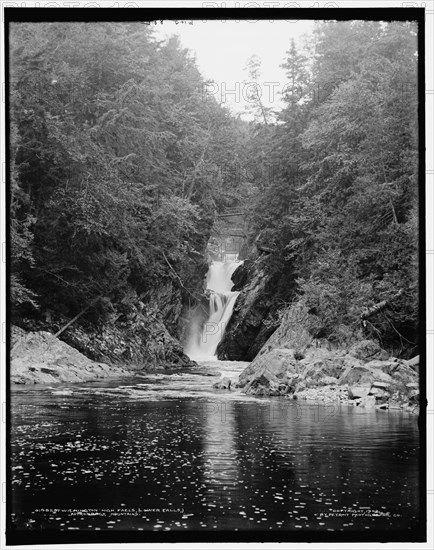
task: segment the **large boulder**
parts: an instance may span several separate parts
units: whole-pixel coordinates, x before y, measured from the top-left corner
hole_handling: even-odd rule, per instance
[[[231,318],[228,323],[223,337],[217,349],[218,358],[228,360],[253,360],[272,333],[274,329],[265,325],[263,321],[268,315],[274,299],[273,285],[270,277],[261,261],[245,260],[243,264],[237,268],[232,276],[234,284],[232,290],[240,292],[235,304]]]
[[[374,396],[377,404],[381,404],[389,401],[390,396],[390,392],[373,386],[370,391],[369,394],[370,396]]]
[[[258,377],[251,381],[245,389],[245,393],[256,395],[278,395],[279,391],[280,383],[278,379],[268,372],[264,372],[258,376]],[[284,386],[282,383],[282,387]]]
[[[379,344],[371,340],[363,340],[352,346],[349,351],[350,355],[362,361],[367,362],[376,359],[386,360],[389,358],[389,354],[379,346]]]
[[[353,386],[349,388],[348,389],[348,397],[351,399],[363,398],[367,396],[370,392],[371,387],[370,384],[369,385],[357,386]]]
[[[308,352],[306,357],[300,361],[300,365],[304,367],[303,376],[307,384],[314,385],[316,384],[325,385],[325,380],[330,379],[337,380],[341,374],[344,363],[344,358],[336,354],[322,350],[314,350],[313,354]]]
[[[359,403],[359,406],[365,408],[375,408],[376,404],[376,398],[373,396],[369,396],[369,395],[362,398],[361,399]]]
[[[406,361],[407,365],[414,369],[417,372],[419,372],[420,358],[419,354],[411,359]]]
[[[266,353],[259,355],[240,375],[239,382],[242,387],[254,378],[256,378],[265,371],[278,378],[282,378],[287,374],[296,374],[298,370],[298,362],[295,358],[293,349],[276,348]]]
[[[227,377],[225,377],[220,380],[214,383],[213,386],[216,389],[224,389],[231,390],[232,380]]]
[[[418,390],[411,390],[409,394],[409,403],[410,405],[414,405],[419,404],[419,402],[420,394]]]
[[[274,395],[291,392],[299,377],[299,363],[295,357],[295,352],[291,349],[276,348],[267,353],[264,353],[257,357],[241,374],[239,378],[239,385],[245,393],[251,393],[263,395]]]
[[[383,372],[387,374],[392,376],[399,369],[400,363],[396,360],[374,360],[363,364],[364,366],[370,369]]]
[[[337,378],[330,376],[325,376],[321,378],[320,378],[317,383],[318,386],[334,386],[338,385],[339,382]]]
[[[350,366],[346,368],[339,378],[339,383],[342,385],[362,385],[369,384],[375,381],[381,381],[379,382],[389,383],[392,381],[392,377],[379,368],[373,368],[367,364],[363,365]]]
[[[393,374],[393,380],[401,382],[405,384],[413,382],[417,382],[419,379],[418,373],[414,369],[408,365],[406,361],[401,361],[397,363],[397,367]]]
[[[34,332],[14,331],[12,340],[13,344],[11,351],[11,382],[17,384],[40,383],[79,382],[112,376],[125,376],[129,372],[122,367],[109,365],[91,360],[78,351],[48,332],[42,331]]]

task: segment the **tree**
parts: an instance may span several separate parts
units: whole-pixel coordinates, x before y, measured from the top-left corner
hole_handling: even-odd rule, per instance
[[[41,316],[48,309],[73,317],[97,296],[108,297],[116,307],[126,295],[152,295],[152,290],[166,283],[172,284],[181,292],[197,293],[198,283],[190,274],[203,271],[205,249],[216,211],[233,191],[225,191],[221,167],[235,164],[237,149],[233,147],[237,131],[227,112],[212,99],[204,103],[201,92],[203,80],[191,56],[176,38],[163,43],[156,42],[149,27],[138,23],[43,23],[13,25],[11,36],[12,50],[13,145],[13,222],[16,259],[13,268],[17,304],[31,299],[37,293]]]
[[[260,80],[261,76],[261,67],[262,63],[260,58],[256,55],[252,55],[247,61],[245,69],[248,75],[248,80],[243,82],[245,96],[250,105],[246,106],[246,110],[253,115],[255,122],[261,122],[267,126],[272,121],[272,110],[270,107],[266,107],[262,98],[263,94],[263,86]]]
[[[283,65],[287,72],[288,84],[283,98],[285,103],[272,134],[272,162],[276,168],[272,182],[258,200],[254,216],[254,233],[267,241],[270,251],[265,262],[281,282],[276,285],[275,295],[288,302],[297,303],[310,312],[310,329],[313,335],[334,339],[354,337],[363,328],[387,347],[397,347],[396,352],[410,351],[417,333],[417,230],[417,98],[415,92],[417,77],[417,33],[413,23],[354,22],[318,22],[314,35],[315,42],[310,57],[292,42]],[[362,325],[360,316],[363,310],[385,301],[389,305]]]

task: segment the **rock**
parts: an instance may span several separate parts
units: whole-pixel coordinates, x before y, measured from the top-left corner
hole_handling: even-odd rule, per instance
[[[368,395],[360,399],[360,401],[359,406],[365,408],[375,408],[376,402],[376,400],[374,396],[368,396]]]
[[[374,388],[378,388],[383,390],[387,390],[390,386],[390,384],[382,382],[376,381],[374,381],[372,385]]]
[[[369,395],[370,395],[374,396],[377,404],[382,403],[388,402],[390,397],[390,396],[389,392],[382,390],[383,389],[373,387],[369,393]]]
[[[373,395],[377,397],[384,396],[388,396],[389,398],[390,393],[380,388],[378,388],[374,386],[372,386],[369,392],[369,395]]]
[[[169,367],[173,366],[184,367],[192,367],[195,363],[184,354],[182,346],[176,336],[177,318],[180,302],[179,289],[174,288],[170,284],[160,288],[158,292],[153,292],[146,298],[146,308],[140,300],[137,307],[133,305],[119,305],[120,312],[124,311],[116,322],[80,325],[74,322],[61,336],[61,340],[73,347],[92,360],[115,364],[133,365],[137,368]],[[60,327],[66,324],[67,319],[56,319],[55,326]]]
[[[337,359],[330,361],[328,356],[320,359],[313,359],[308,357],[300,363],[307,366],[304,371],[304,377],[313,381],[318,382],[327,378],[337,379],[341,373],[342,367],[338,362]]]
[[[11,328],[10,332],[11,344],[12,350],[15,345],[19,341],[26,336],[27,332],[21,328],[15,325],[12,325]]]
[[[418,370],[418,368],[420,364],[420,356],[418,355],[409,360],[407,360],[407,365],[416,370]]]
[[[234,306],[233,313],[226,328],[223,338],[218,347],[217,354],[219,359],[240,360],[252,361],[256,356],[275,328],[266,326],[263,321],[268,315],[274,299],[273,285],[270,276],[265,270],[263,263],[259,260],[246,259],[241,266],[237,268],[232,277],[234,282],[233,291],[241,291]]]
[[[419,403],[419,398],[420,396],[419,391],[415,391],[417,390],[413,391],[409,394],[409,401],[411,405],[414,405],[415,403]]]
[[[373,369],[383,372],[389,375],[393,375],[394,372],[399,368],[399,364],[395,361],[391,361],[373,360],[373,361],[366,362],[364,366]]]
[[[417,383],[419,378],[418,373],[405,362],[400,360],[397,364],[397,368],[393,375],[393,380],[401,382],[405,384],[412,382]],[[416,387],[419,387],[418,383]]]
[[[337,378],[330,376],[325,376],[319,380],[318,383],[319,386],[333,386],[337,385],[339,381],[338,380]]]
[[[240,374],[239,383],[242,386],[246,386],[254,380],[262,376],[270,380],[274,380],[278,378],[283,382],[288,380],[292,375],[297,374],[297,361],[294,357],[294,350],[277,348],[265,354],[259,356]]]
[[[378,381],[386,383],[392,382],[392,377],[378,368],[373,368],[368,364],[352,367],[348,367],[339,378],[339,384],[358,385],[362,385]]]
[[[263,374],[251,381],[248,386],[244,388],[244,392],[249,394],[258,395],[279,395],[279,381],[267,372],[267,376]]]
[[[227,377],[225,377],[213,384],[213,388],[218,389],[226,389],[230,390],[231,389],[232,381]]]
[[[367,385],[363,386],[353,386],[349,388],[348,389],[348,396],[350,399],[354,399],[361,398],[368,396],[368,395],[370,391],[370,385]]]
[[[411,391],[418,388],[416,372],[405,362],[388,358],[387,360],[374,359],[366,362],[368,351],[378,353],[379,347],[370,341],[352,349],[361,359],[342,350],[328,350],[311,346],[303,349],[303,359],[299,359],[298,351],[283,347],[285,340],[281,338],[276,338],[274,333],[255,359],[240,375],[239,384],[244,392],[259,395],[284,395],[295,394],[301,399],[314,399],[326,401],[349,400],[349,402],[370,408],[390,402],[396,403],[400,406],[417,400],[416,396],[410,397]]]
[[[363,361],[368,361],[374,359],[380,359],[384,360],[389,358],[389,354],[379,346],[379,344],[371,340],[364,340],[350,347],[349,354],[352,356]]]
[[[88,358],[78,351],[48,332],[44,331],[32,332],[27,333],[23,331],[15,334],[14,344],[11,351],[11,382],[19,384],[38,383],[79,382],[112,376],[123,376],[126,372],[124,368],[116,366],[109,366],[103,363],[95,362]]]

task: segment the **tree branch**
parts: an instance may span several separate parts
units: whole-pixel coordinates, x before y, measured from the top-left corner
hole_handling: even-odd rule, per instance
[[[162,253],[162,254],[166,262],[171,270],[179,281],[182,287],[186,290],[187,290],[178,274],[176,272],[170,263],[165,254],[163,250]]]

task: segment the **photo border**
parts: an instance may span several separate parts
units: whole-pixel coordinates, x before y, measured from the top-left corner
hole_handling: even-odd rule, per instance
[[[419,526],[416,530],[380,531],[289,531],[200,531],[195,530],[166,532],[144,531],[83,531],[79,532],[49,531],[12,531],[10,523],[11,506],[10,419],[11,394],[10,389],[10,301],[6,306],[6,345],[7,367],[6,431],[8,452],[6,456],[7,486],[6,514],[7,520],[6,541],[8,545],[122,543],[203,542],[215,542],[217,537],[220,542],[417,542],[427,541],[426,462],[426,315],[426,258],[425,254],[426,236],[423,216],[426,212],[425,195],[426,180],[425,149],[425,44],[424,8],[373,7],[355,8],[179,8],[76,8],[72,11],[68,8],[5,8],[4,10],[5,24],[5,50],[8,54],[9,24],[16,22],[85,22],[113,21],[120,22],[133,21],[190,20],[279,20],[348,20],[417,21],[419,29],[418,36],[418,71],[419,165],[419,284],[420,322],[420,474],[419,483],[420,513]],[[6,218],[7,257],[10,257],[10,241],[9,218],[10,214],[9,177],[6,189]],[[9,81],[7,77],[6,84],[6,130],[8,136],[10,128]],[[10,142],[6,142],[6,167],[10,165]],[[10,282],[10,262],[6,263],[6,282]],[[9,75],[9,55],[5,61],[5,73]],[[7,285],[7,299],[11,291]]]

